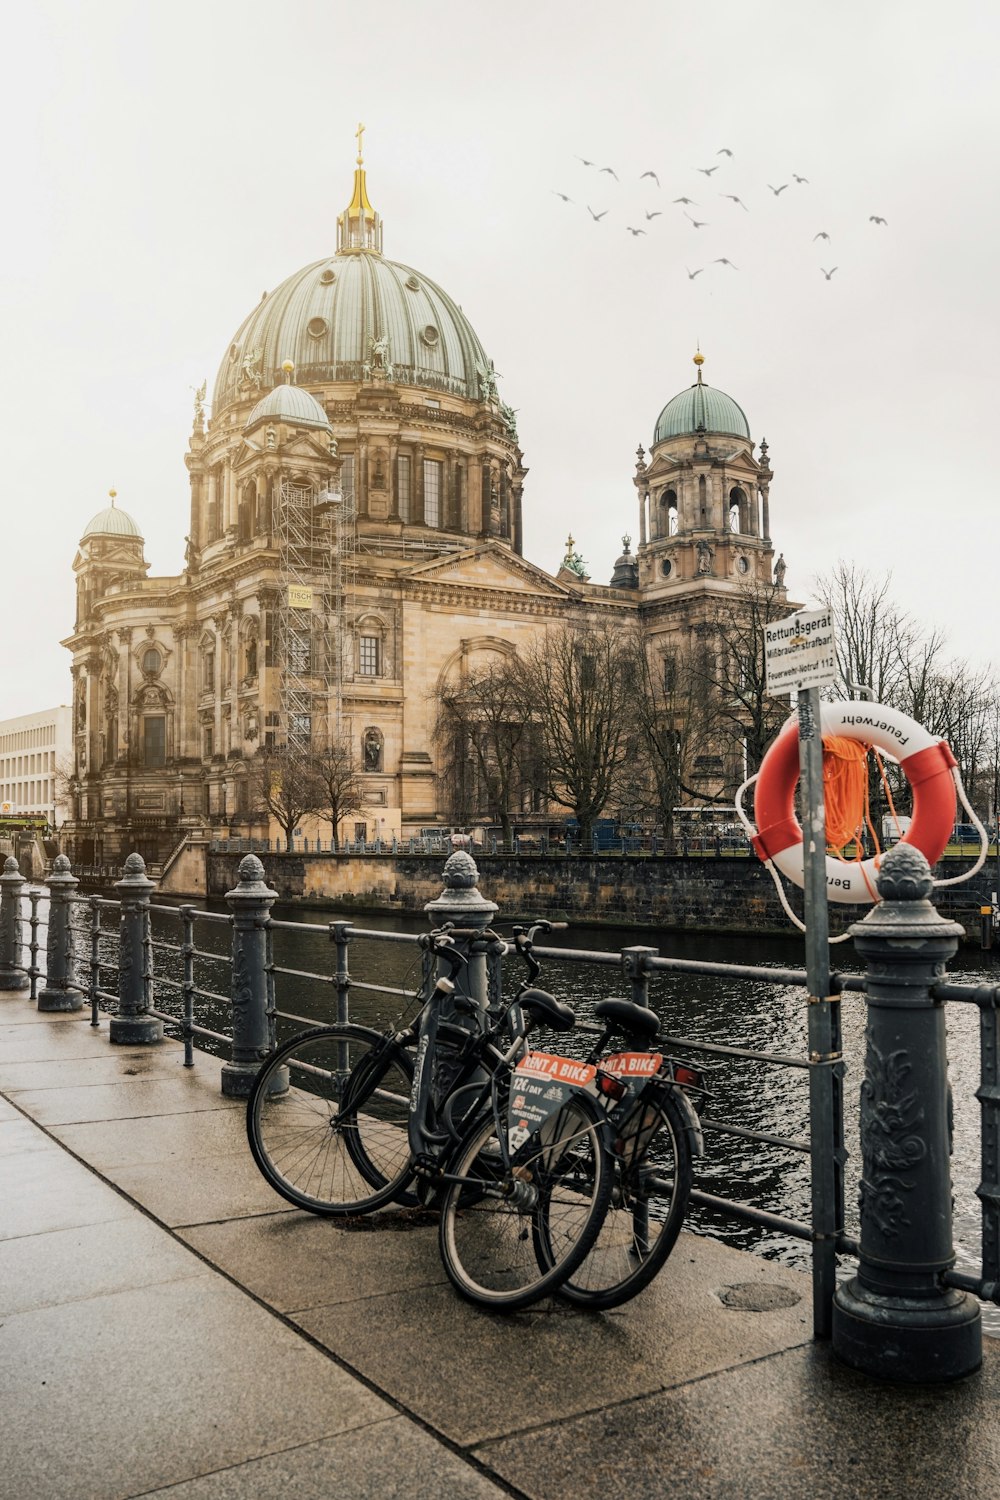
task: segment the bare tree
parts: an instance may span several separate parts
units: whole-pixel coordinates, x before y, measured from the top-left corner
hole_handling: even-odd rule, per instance
[[[608,804],[627,760],[630,736],[634,736],[634,666],[627,636],[611,622],[596,622],[586,628],[572,624],[550,629],[524,651],[526,699],[523,709],[539,723],[550,797],[574,813],[583,842],[588,843],[595,823]]]
[[[704,691],[704,667],[696,670],[689,651],[669,649],[675,642],[648,641],[638,629],[630,638],[629,649],[632,657],[635,727],[638,752],[633,773],[645,783],[649,804],[666,837],[672,839],[675,807],[688,800],[701,798],[702,790],[694,785],[695,757],[705,745],[713,711]]]
[[[515,655],[491,661],[457,680],[447,682],[439,692],[436,727],[443,803],[456,822],[466,825],[484,816],[500,825],[505,848],[512,847],[515,819],[525,797],[532,803],[536,789],[542,784],[539,726],[531,711],[523,664]]]
[[[313,752],[311,758],[314,772],[323,794],[323,816],[331,824],[331,841],[336,846],[341,822],[346,818],[361,811],[364,800],[364,786],[356,754],[351,743],[345,738],[337,738]]]
[[[789,715],[788,700],[772,696],[767,688],[764,653],[766,625],[787,616],[788,608],[784,593],[775,582],[750,581],[742,585],[737,596],[718,601],[699,633],[700,640],[689,656],[689,670],[701,685],[703,697],[703,730],[707,743],[714,744],[722,757],[726,795],[737,783],[758,770],[768,746]]]
[[[318,812],[325,807],[326,790],[317,772],[315,757],[309,746],[293,746],[259,749],[249,764],[248,781],[248,795],[255,811],[274,818],[284,832],[287,850],[291,852],[293,831],[304,816]]]

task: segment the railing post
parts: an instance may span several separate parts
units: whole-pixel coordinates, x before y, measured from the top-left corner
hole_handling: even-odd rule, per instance
[[[68,1012],[82,1009],[85,999],[73,981],[73,949],[71,919],[71,902],[79,882],[72,874],[68,857],[61,853],[54,861],[48,881],[49,905],[46,950],[46,982],[37,999],[37,1010],[45,1012]]]
[[[944,1286],[941,1274],[953,1266],[950,1103],[944,1009],[930,991],[956,949],[963,928],[940,917],[929,900],[934,885],[926,859],[917,848],[900,843],[886,853],[878,880],[881,903],[851,929],[856,948],[867,961],[866,1073],[861,1086],[861,1232],[858,1273],[835,1291],[833,1310],[832,1348],[844,1362],[877,1377],[920,1383],[954,1380],[972,1373],[983,1361],[979,1302],[968,1293]]]
[[[4,862],[4,872],[0,879],[0,991],[19,991],[29,987],[30,981],[22,962],[21,894],[26,881],[20,873],[16,859],[9,855]]]
[[[630,998],[633,1003],[649,1008],[649,983],[646,965],[648,959],[657,957],[659,952],[656,947],[634,946],[622,950],[621,959],[623,972],[630,982],[631,989]]]
[[[120,903],[118,982],[118,1012],[109,1021],[109,1041],[117,1045],[159,1044],[163,1037],[163,1022],[149,1013],[153,995],[152,953],[150,931],[150,894],[155,887],[146,874],[144,861],[138,853],[131,853],[125,860],[122,879],[114,884]]]
[[[225,896],[232,915],[232,985],[233,1037],[231,1059],[221,1070],[222,1092],[226,1097],[247,1098],[261,1061],[269,1050],[268,1024],[267,927],[271,907],[277,899],[277,892],[266,885],[264,868],[257,856],[250,854],[242,859],[238,868],[239,884]]]
[[[487,964],[487,944],[479,939],[478,934],[485,932],[499,909],[497,905],[483,897],[478,888],[478,868],[468,851],[460,850],[453,853],[445,863],[443,874],[445,888],[439,896],[423,907],[435,928],[451,921],[458,929],[473,930],[477,935],[467,939],[459,939],[456,943],[468,960],[454,977],[456,993],[473,999],[484,1012],[489,1007],[489,988]],[[473,1018],[448,1013],[449,1020],[467,1027],[474,1025]],[[439,966],[441,974],[449,974],[448,966],[441,960]]]
[[[330,936],[336,946],[336,972],[335,985],[337,997],[337,1007],[336,1018],[338,1022],[349,1022],[349,995],[351,984],[349,969],[349,947],[351,924],[345,921],[338,921],[329,925]]]

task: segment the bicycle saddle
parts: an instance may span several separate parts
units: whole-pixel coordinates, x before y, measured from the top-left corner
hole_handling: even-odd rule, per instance
[[[571,1008],[547,992],[538,988],[528,988],[518,998],[523,1011],[533,1020],[557,1031],[567,1031],[575,1027],[576,1017]]]
[[[660,1019],[652,1010],[629,1001],[612,999],[599,1002],[595,1007],[595,1014],[604,1021],[617,1027],[630,1035],[650,1042],[660,1031]]]

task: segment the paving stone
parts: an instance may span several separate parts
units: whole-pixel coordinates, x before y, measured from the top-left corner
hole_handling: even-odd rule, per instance
[[[97,1120],[137,1118],[225,1107],[220,1094],[217,1099],[197,1081],[180,1075],[170,1079],[124,1078],[119,1082],[88,1087],[25,1090],[18,1094],[18,1105],[45,1126]]]
[[[135,1210],[126,1218],[46,1232],[43,1244],[37,1234],[0,1241],[0,1317],[165,1281],[205,1275],[204,1262]]]
[[[349,1435],[308,1444],[170,1488],[168,1500],[240,1500],[267,1495],[280,1496],[283,1500],[396,1500],[489,1500],[509,1494],[404,1418],[398,1417],[352,1431]]]
[[[366,1426],[391,1414],[391,1408],[213,1272],[201,1276],[7,1317],[0,1327],[0,1405],[4,1412],[4,1455],[0,1493],[6,1497],[37,1496],[49,1500],[120,1500],[289,1447]]]
[[[12,1098],[24,1092],[82,1087],[113,1083],[126,1078],[149,1079],[169,1079],[175,1077],[181,1063],[176,1051],[164,1052],[160,1047],[117,1049],[105,1044],[104,1050],[94,1055],[67,1057],[57,1059],[12,1061],[0,1051],[0,1088]]]
[[[91,1174],[58,1149],[52,1150],[23,1150],[0,1157],[0,1240],[42,1235],[49,1231],[119,1219],[134,1213],[134,1208],[118,1193]],[[0,1125],[0,1133],[13,1127]]]
[[[749,1257],[713,1241],[684,1234],[660,1276],[641,1295],[613,1313],[589,1313],[552,1300],[517,1315],[490,1314],[462,1300],[448,1285],[430,1285],[418,1295],[392,1291],[363,1300],[344,1300],[294,1313],[294,1321],[380,1388],[390,1391],[409,1409],[459,1444],[474,1444],[499,1435],[645,1395],[811,1340],[810,1281],[804,1274]],[[726,1308],[719,1297],[728,1285],[755,1281],[768,1285],[780,1284],[800,1294],[794,1305],[757,1313]]]
[[[176,1163],[166,1170],[161,1163],[122,1166],[114,1169],[114,1178],[119,1187],[158,1219],[171,1227],[237,1219],[281,1210],[285,1203],[267,1184],[256,1167],[247,1147],[244,1155],[204,1156],[195,1149],[186,1162]]]
[[[170,1116],[169,1128],[165,1128],[163,1116],[51,1126],[52,1134],[85,1160],[105,1172],[113,1168],[158,1163],[167,1171],[176,1171],[179,1162],[189,1171],[191,1161],[208,1156],[248,1154],[244,1106],[236,1101],[223,1101],[220,1095],[219,1108],[200,1109]]]
[[[549,1426],[476,1449],[481,1461],[535,1500],[562,1500],[577,1492],[626,1494],[629,1500],[663,1500],[664,1495],[711,1500],[849,1500],[872,1496],[882,1500],[995,1500],[1000,1482],[1000,1423],[983,1419],[1000,1401],[1000,1342],[988,1340],[983,1372],[951,1386],[905,1387],[876,1382],[840,1365],[826,1345],[812,1344],[642,1400],[591,1412],[586,1417]]]
[[[106,1027],[96,1030],[89,1025],[56,1024],[49,1028],[37,1025],[10,1024],[10,1011],[0,1004],[0,1059],[4,1062],[37,1061],[107,1055],[110,1049]],[[38,1013],[31,1007],[27,1019],[36,1017]]]
[[[284,1312],[371,1298],[392,1290],[399,1293],[445,1282],[445,1275],[437,1250],[437,1225],[412,1211],[399,1212],[390,1208],[346,1230],[334,1221],[293,1210],[264,1217],[183,1230],[180,1237],[270,1305]]]

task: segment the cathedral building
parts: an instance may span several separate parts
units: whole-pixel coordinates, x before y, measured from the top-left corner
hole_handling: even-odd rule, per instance
[[[224,351],[207,420],[202,386],[185,459],[191,486],[185,568],[175,576],[150,577],[140,524],[112,498],[85,527],[75,560],[77,611],[72,635],[74,807],[65,831],[67,852],[82,863],[118,861],[133,848],[161,866],[183,839],[274,835],[251,795],[250,768],[258,748],[344,737],[353,746],[364,781],[364,808],[341,833],[389,838],[439,823],[441,798],[434,744],[435,702],[442,682],[523,644],[550,626],[605,618],[643,627],[652,652],[668,657],[749,580],[782,582],[773,565],[766,443],[756,458],[748,421],[736,401],[703,383],[699,353],[695,383],[666,402],[631,477],[639,496],[637,553],[628,539],[607,586],[590,581],[571,547],[555,575],[522,556],[526,469],[512,409],[500,399],[494,365],[461,307],[426,274],[384,256],[382,220],[370,202],[360,149],[351,201],[336,222],[336,252],[292,274],[250,311]],[[640,431],[652,413],[635,413]]]

